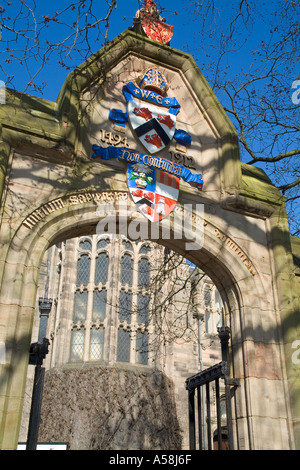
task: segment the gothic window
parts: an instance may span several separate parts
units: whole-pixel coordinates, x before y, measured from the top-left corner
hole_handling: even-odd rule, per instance
[[[205,315],[205,329],[206,333],[211,334],[213,333],[213,329],[212,314],[210,310],[206,310]]]
[[[93,307],[92,320],[95,321],[99,320],[102,321],[104,320],[106,313],[107,293],[106,289],[104,289],[100,291],[96,290],[93,291]]]
[[[117,357],[117,361],[124,362],[129,362],[130,360],[130,331],[126,330],[125,332],[122,328],[118,328],[118,338]]]
[[[216,318],[216,326],[217,328],[222,326],[223,324],[223,306],[220,294],[216,289],[215,291],[215,300]]]
[[[107,247],[110,242],[109,238],[100,238],[97,243],[97,250],[103,249]]]
[[[151,249],[149,245],[143,245],[141,248],[139,253],[142,255],[142,254],[147,255],[150,253]]]
[[[137,331],[136,344],[136,363],[140,364],[147,365],[148,361],[148,333],[145,332]]]
[[[148,361],[148,347],[149,337],[148,330],[150,322],[150,265],[148,257],[151,250],[149,243],[145,242],[132,244],[130,241],[123,239],[121,243],[112,241],[108,238],[100,238],[96,237],[81,237],[78,241],[78,247],[77,270],[74,274],[75,279],[74,306],[70,361],[96,361],[109,357],[111,351],[116,350],[115,360],[119,361],[146,365]],[[111,272],[109,253],[117,252],[121,248],[119,279],[119,289],[117,296],[114,290],[115,280],[111,278]],[[106,333],[107,324],[111,328],[116,328],[115,335]],[[106,343],[113,340],[113,344]],[[112,305],[117,305],[113,309]]]
[[[90,354],[89,358],[91,361],[100,360],[103,358],[104,335],[104,329],[105,328],[102,327],[98,328],[92,328],[91,330],[90,343]]]
[[[145,293],[145,289],[149,289],[150,285],[150,264],[148,258],[144,257],[139,259],[138,266],[138,288],[139,290],[137,296],[137,311],[136,320],[139,327],[136,333],[135,358],[136,363],[140,364],[147,365],[148,361],[148,333],[147,328],[149,325],[149,315],[150,297],[149,293]],[[139,252],[140,255],[145,255],[149,253],[150,249],[149,245],[144,244],[141,248]]]
[[[95,284],[98,285],[101,281],[101,283],[106,284],[108,277],[108,258],[107,253],[104,252],[100,253],[96,259],[95,280]]]
[[[204,298],[205,318],[205,331],[207,334],[211,334],[213,332],[213,328],[211,310],[211,293],[210,288],[211,287],[206,284],[204,288]]]
[[[75,293],[74,314],[74,323],[80,322],[84,322],[86,319],[87,307],[88,291],[76,291]]]
[[[72,334],[71,355],[71,361],[82,361],[83,359],[84,348],[85,336],[85,332],[84,328],[76,329],[76,328],[72,330]]]
[[[117,361],[147,365],[148,361],[148,337],[150,296],[147,291],[150,285],[150,266],[149,261],[146,255],[150,253],[150,245],[146,243],[137,243],[133,246],[128,240],[122,240],[122,246],[124,253],[121,259],[121,266],[120,281],[121,287],[119,301],[119,309],[117,343]],[[133,275],[137,272],[137,276]]]
[[[148,260],[145,258],[141,258],[138,265],[138,287],[141,288],[149,288],[150,276],[150,268]]]
[[[65,345],[58,349],[59,360],[79,362],[94,361],[106,361],[110,364],[115,361],[126,362],[145,366],[151,363],[151,354],[149,348],[153,351],[157,332],[156,324],[153,318],[157,313],[157,321],[163,318],[164,310],[160,318],[159,304],[167,289],[159,291],[155,299],[152,293],[152,269],[159,257],[153,256],[152,245],[147,241],[131,242],[124,239],[105,238],[96,236],[87,236],[65,242],[62,262],[63,289],[60,306],[61,318],[67,320],[69,325],[68,338],[69,357],[65,355]],[[221,326],[224,319],[223,303],[220,295],[210,279],[202,273],[200,282],[197,277],[191,279],[191,297],[189,289],[180,293],[179,299],[169,317],[173,324],[181,328],[181,324],[173,322],[172,318],[180,318],[181,306],[186,302],[191,314],[198,317],[196,334],[217,335],[217,327]],[[168,259],[169,250],[158,252],[167,255],[160,260],[163,266]],[[178,276],[173,275],[173,280],[177,282]]]
[[[86,251],[90,251],[92,246],[91,243],[91,241],[87,239],[82,239],[81,241],[80,239],[79,245],[80,249]]]
[[[205,306],[209,307],[211,303],[211,291],[209,286],[207,285],[206,284],[204,291],[204,298]]]
[[[149,320],[149,302],[150,300],[149,295],[146,295],[138,294],[137,299],[137,320],[138,324],[142,324],[147,325]]]
[[[131,318],[132,320],[132,292],[130,291],[121,290],[119,300],[119,311],[118,315],[119,325],[117,343],[117,361],[124,362],[130,362],[130,348],[131,344],[130,339],[130,329],[124,330],[123,327],[125,320],[130,328]],[[122,286],[127,286],[132,289],[133,283],[133,275],[134,263],[132,255],[125,252],[121,259],[121,266],[120,281]],[[122,243],[123,247],[128,251],[133,251],[132,245],[129,241],[123,240]]]
[[[133,248],[131,243],[127,240],[123,240],[122,243],[123,246],[125,250],[129,251],[133,251]]]
[[[90,258],[88,254],[84,254],[79,258],[77,266],[77,286],[78,286],[82,285],[80,284],[87,285],[89,281],[90,267]]]
[[[107,296],[106,284],[108,280],[109,259],[107,253],[103,251],[96,251],[105,249],[109,243],[109,239],[104,239],[98,240],[95,236],[91,239],[81,238],[78,245],[79,257],[77,261],[77,271],[76,284],[74,298],[74,310],[71,349],[71,361],[101,360],[103,356],[105,331],[104,324],[106,316]]]
[[[124,285],[129,284],[127,285],[132,286],[133,278],[133,260],[131,256],[131,255],[127,254],[127,253],[123,255],[121,262],[121,284]]]
[[[221,297],[215,286],[211,284],[205,284],[204,291],[204,297],[205,319],[205,332],[208,334],[217,334],[217,328],[222,325],[222,302]]]
[[[126,292],[122,289],[120,292],[119,305],[120,303],[119,314],[119,321],[122,322],[127,321],[127,323],[130,323],[131,319],[132,305],[132,293],[130,292]]]

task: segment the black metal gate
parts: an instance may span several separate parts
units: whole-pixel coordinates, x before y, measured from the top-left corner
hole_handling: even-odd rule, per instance
[[[221,342],[223,361],[186,379],[186,388],[188,392],[189,430],[190,450],[234,450],[234,445],[232,410],[232,390],[239,385],[239,380],[235,379],[229,378],[229,361],[228,344],[230,333],[229,327],[220,327],[218,331]]]

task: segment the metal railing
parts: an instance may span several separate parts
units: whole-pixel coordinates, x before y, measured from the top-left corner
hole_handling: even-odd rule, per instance
[[[190,377],[186,381],[186,388],[188,392],[189,435],[190,450],[234,450],[233,426],[231,401],[232,399],[232,390],[239,385],[239,380],[235,379],[229,378],[229,361],[228,344],[230,333],[229,327],[220,327],[218,331],[221,343],[222,351],[222,362],[219,363]]]

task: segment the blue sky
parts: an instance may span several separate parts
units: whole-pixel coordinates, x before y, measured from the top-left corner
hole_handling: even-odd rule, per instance
[[[174,25],[174,35],[170,46],[177,49],[192,52],[197,60],[200,67],[202,61],[206,63],[214,52],[214,37],[207,38],[207,44],[205,53],[198,51],[199,39],[197,32],[201,26],[199,17],[191,15],[192,10],[187,8],[191,2],[187,0],[175,0],[171,1],[161,0],[156,3],[163,9],[163,14],[166,19],[167,23]],[[48,63],[38,76],[38,83],[48,83],[43,92],[43,98],[55,100],[69,71],[58,66],[58,59],[53,53]],[[137,0],[117,0],[117,9],[114,10],[110,20],[110,25],[108,39],[112,39],[133,24],[133,17],[143,2]],[[253,40],[257,43],[263,37],[265,29],[263,24],[258,21],[253,31],[249,32],[247,42],[237,62],[229,62],[232,72],[239,71],[242,64],[248,67],[250,58],[249,51],[256,46]],[[23,91],[29,78],[25,66],[18,63],[15,59],[20,53],[13,51],[14,55],[10,64],[4,63],[10,75],[14,77],[13,84],[16,89]],[[54,15],[56,11],[60,11],[69,4],[69,0],[53,0],[49,3],[38,1],[35,12],[37,20],[42,19],[42,15]],[[49,22],[48,26],[41,31],[40,43],[55,42],[59,37],[63,38],[68,32],[68,28]],[[20,0],[14,0],[10,2],[3,0],[0,2],[5,8],[4,17],[14,18],[19,13],[20,5]],[[235,5],[237,0],[226,2],[227,7],[224,13],[224,0],[214,0],[216,7],[221,6],[224,23],[226,12],[230,15],[231,7]],[[106,0],[97,0],[95,12],[101,17],[105,16],[108,7]],[[94,44],[93,53],[102,47],[101,39]],[[32,69],[36,69],[38,65],[34,56],[31,60]],[[26,92],[39,95],[34,89],[30,88]],[[7,38],[8,32],[2,30],[3,39]],[[33,0],[27,0],[27,6],[33,5]],[[84,61],[79,59],[78,63],[74,61],[73,65],[79,65]],[[211,24],[211,30],[213,35],[213,29],[219,27]],[[2,73],[1,80],[6,81],[6,77]],[[68,22],[69,13],[65,17],[65,21]],[[0,52],[4,45],[0,43]],[[13,42],[10,47],[16,47]],[[20,42],[16,48],[20,48]],[[3,54],[1,56],[3,64]]]
[[[226,106],[227,95],[221,86],[228,80],[235,80],[235,86],[244,83],[246,72],[248,78],[257,73],[263,73],[269,65],[272,54],[263,44],[272,47],[289,28],[291,24],[299,21],[290,7],[290,0],[246,0],[254,8],[248,18],[244,8],[244,17],[238,16],[235,23],[234,40],[228,44],[226,41],[230,35],[230,19],[237,6],[241,3],[245,6],[247,2],[240,0],[202,0],[197,2],[189,0],[158,0],[157,5],[168,23],[174,26],[174,35],[170,45],[174,48],[192,54],[207,80],[215,91],[222,105]],[[21,58],[25,43],[12,41],[7,48],[6,40],[16,38],[3,26],[0,35],[0,80],[8,82],[8,87],[50,100],[55,101],[68,75],[73,68],[84,62],[83,49],[70,52],[72,60],[68,60],[65,52],[61,57],[58,51],[52,50],[40,72],[35,78],[38,88],[26,87],[30,76]],[[86,8],[92,0],[53,0],[49,3],[43,0],[27,0],[23,3],[19,0],[0,0],[0,21],[10,27],[14,25],[17,29],[27,29],[26,24],[30,19],[31,29],[25,33],[29,38],[35,34],[30,8],[36,5],[34,18],[44,26],[38,29],[39,41],[42,47],[38,50],[30,39],[28,44],[34,47],[28,55],[27,65],[32,76],[37,72],[48,42],[54,44],[63,40],[72,32],[70,25],[77,16],[77,10],[68,9],[64,14],[59,16],[62,25],[55,21],[46,21],[44,17],[55,18],[55,13],[64,10],[71,4],[78,5],[84,3]],[[256,81],[240,101],[243,121],[249,123],[260,105],[269,101],[282,111],[285,122],[295,125],[299,120],[299,106],[291,106],[293,89],[292,84],[299,76],[299,64],[285,41],[284,46],[285,57],[273,81]],[[256,151],[264,155],[274,154],[295,148],[295,133],[282,133],[280,140],[273,148],[272,136],[275,128],[258,126],[250,136],[251,143]],[[140,0],[117,0],[117,7],[110,16],[108,40],[113,39],[133,24],[133,18],[136,12],[145,3]],[[287,165],[287,171],[276,175],[276,166],[260,164],[277,184],[282,184],[281,179],[295,178],[297,174],[292,175],[291,171],[299,172],[299,158],[297,154]],[[110,0],[94,0],[92,23],[106,16]],[[90,37],[90,54],[95,53],[104,46],[105,23],[101,22],[101,36],[95,34]],[[226,44],[220,61],[219,90],[215,85],[216,62],[219,58],[219,49]],[[258,95],[253,108],[248,110],[247,98],[253,93]],[[241,148],[241,158],[247,163],[251,157]],[[208,7],[213,3],[215,7],[214,17]],[[195,14],[194,4],[202,5]],[[69,68],[60,66],[58,61],[63,61]],[[279,86],[276,90],[272,87],[276,81]],[[69,48],[73,42],[71,38],[68,43]],[[281,20],[285,28],[281,31]]]
[[[117,8],[113,12],[110,21],[108,40],[111,40],[129,27],[133,25],[133,18],[141,3],[137,0],[117,0]],[[39,75],[37,82],[47,82],[47,86],[43,92],[43,97],[51,100],[55,100],[61,88],[68,73],[68,71],[59,66],[57,62],[58,58],[53,55],[49,63]],[[175,0],[172,4],[175,10],[181,10],[180,14],[176,15],[170,11],[166,11],[166,19],[170,21],[173,26],[176,22],[174,40],[172,46],[176,48],[181,48],[181,37],[183,29],[183,25],[186,20],[182,12],[184,1],[180,0]],[[11,64],[4,63],[11,77],[15,76],[12,83],[14,88],[23,91],[28,80],[28,76],[25,65],[20,65],[13,57]],[[39,14],[52,16],[56,11],[60,11],[71,2],[68,0],[53,0],[47,4],[43,1],[37,2],[37,7],[35,11],[37,19],[39,19]],[[55,42],[59,37],[64,38],[68,33],[68,28],[51,23],[41,33],[40,43],[44,43],[47,39],[50,42]],[[17,16],[20,8],[20,0],[13,0],[10,5],[5,5],[4,1],[0,2],[6,10],[5,17],[13,18]],[[97,7],[95,11],[99,14],[99,18],[105,16],[108,8],[105,0],[97,0]],[[101,39],[95,43],[93,53],[102,47]],[[21,49],[20,44],[11,43],[11,49]],[[38,66],[34,57],[31,61],[32,66],[32,70]],[[39,95],[33,88],[25,90],[29,93]],[[6,81],[5,75],[0,70],[0,80]],[[3,39],[7,38],[9,33],[3,30],[2,34]],[[5,48],[4,43],[0,44],[0,52]],[[79,60],[73,64],[79,65],[84,60]],[[12,51],[15,57],[19,55],[18,52]],[[3,53],[0,59],[4,66]],[[28,0],[27,5],[32,4],[32,0]],[[103,33],[105,32],[105,28],[103,28]],[[170,2],[162,2],[166,4]]]

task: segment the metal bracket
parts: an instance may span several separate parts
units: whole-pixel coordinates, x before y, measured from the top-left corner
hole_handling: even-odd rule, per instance
[[[236,387],[240,387],[241,386],[240,383],[240,379],[238,378],[225,378],[225,384],[228,385]]]
[[[42,365],[45,358],[49,351],[48,348],[50,344],[49,340],[47,338],[43,338],[43,341],[41,342],[32,343],[30,346],[29,357],[29,365]]]

